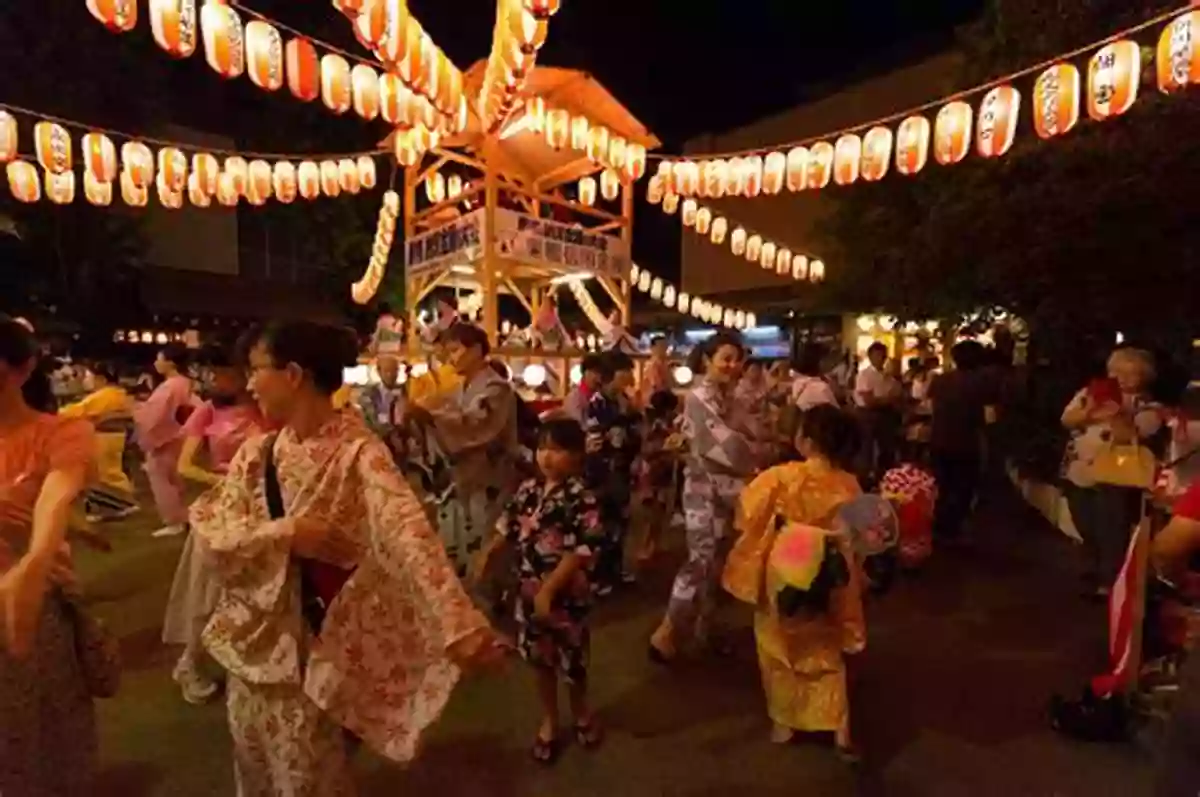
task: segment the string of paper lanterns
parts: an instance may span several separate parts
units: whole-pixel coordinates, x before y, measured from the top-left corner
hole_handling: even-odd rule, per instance
[[[358,304],[367,304],[377,292],[386,273],[387,265],[394,239],[400,205],[400,196],[393,190],[388,190],[384,195],[379,214],[376,233],[371,256],[363,276],[351,286],[351,298]]]
[[[0,164],[4,164],[10,192],[16,200],[30,204],[44,197],[56,204],[73,203],[79,183],[88,202],[98,206],[110,206],[116,193],[127,206],[146,207],[152,186],[162,206],[172,209],[182,208],[185,197],[195,207],[209,207],[215,200],[220,206],[234,207],[243,199],[257,207],[272,199],[284,203],[373,189],[377,183],[376,161],[372,153],[351,154],[322,160],[265,159],[232,154],[223,158],[206,151],[186,152],[183,146],[169,144],[152,148],[148,143],[131,137],[119,146],[107,131],[89,131],[79,138],[78,148],[64,123],[42,119],[31,130],[35,164],[21,156],[21,137],[16,116],[8,110],[0,109]]]
[[[741,309],[726,307],[698,296],[694,297],[677,289],[673,284],[655,276],[649,271],[632,264],[630,272],[631,283],[641,292],[668,308],[685,315],[689,314],[701,321],[742,330],[757,326],[757,318],[755,314]]]
[[[661,161],[646,190],[652,201],[662,201],[669,196],[712,198],[773,196],[785,190],[795,192],[883,180],[893,165],[902,176],[917,175],[927,165],[931,152],[938,165],[957,165],[973,150],[981,158],[998,158],[1008,153],[1014,143],[1022,96],[1012,84],[1017,78],[1037,73],[1031,97],[1034,129],[1042,140],[1064,135],[1075,127],[1084,109],[1091,120],[1101,122],[1127,113],[1138,97],[1143,64],[1140,46],[1126,36],[1170,19],[1159,38],[1156,52],[1158,89],[1163,93],[1176,93],[1200,80],[1200,11],[1175,11],[1157,16],[1105,40],[974,89],[949,96],[902,113],[780,147]],[[1069,59],[1090,52],[1085,81]],[[962,97],[983,91],[977,110]],[[937,108],[933,122],[924,114]]]
[[[747,230],[744,226],[733,224],[726,216],[716,213],[708,207],[699,205],[695,199],[690,197],[680,202],[678,194],[662,194],[659,185],[648,186],[647,200],[654,204],[660,204],[663,212],[673,216],[678,211],[682,224],[716,245],[724,245],[728,239],[732,254],[758,264],[764,269],[773,271],[780,276],[789,277],[795,280],[817,284],[825,279],[825,265],[823,261],[800,252],[795,252],[788,247]]]
[[[497,0],[497,11],[491,50],[486,64],[484,77],[476,103],[476,108],[485,132],[491,134],[510,116],[522,91],[526,78],[535,66],[538,52],[547,39],[549,18],[559,10],[559,0]]]

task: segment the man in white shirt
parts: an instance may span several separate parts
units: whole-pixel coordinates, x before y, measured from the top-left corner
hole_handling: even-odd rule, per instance
[[[869,464],[867,469],[870,475],[881,477],[894,463],[901,425],[900,408],[902,393],[899,382],[885,371],[888,355],[887,345],[876,341],[867,350],[868,365],[860,369],[856,378],[853,398],[864,424],[866,435],[865,446]]]

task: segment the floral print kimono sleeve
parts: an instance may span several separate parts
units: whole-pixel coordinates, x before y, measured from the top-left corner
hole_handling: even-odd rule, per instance
[[[196,500],[190,508],[189,517],[191,527],[211,558],[217,576],[226,588],[238,590],[239,598],[264,611],[271,611],[280,598],[286,583],[294,526],[290,519],[271,520],[267,514],[263,489],[262,436],[244,444],[231,461],[228,472],[219,484]]]
[[[370,542],[376,559],[387,572],[399,581],[411,585],[415,610],[444,650],[464,638],[487,627],[487,620],[474,606],[462,586],[439,538],[431,526],[417,498],[397,470],[387,449],[380,441],[373,440],[364,444],[358,463],[358,472],[364,491],[365,510],[370,528]]]
[[[781,467],[766,470],[744,488],[739,499],[735,524],[739,535],[728,555],[722,581],[726,591],[742,602],[757,605],[762,597],[766,563],[775,535],[773,523],[783,483]]]
[[[595,495],[591,490],[584,488],[576,496],[575,505],[571,514],[573,520],[571,532],[572,539],[565,541],[565,548],[569,549],[592,562],[607,540],[601,517],[600,507]]]

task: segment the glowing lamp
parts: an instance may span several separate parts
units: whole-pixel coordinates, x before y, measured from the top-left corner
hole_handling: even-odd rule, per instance
[[[1088,70],[1087,110],[1090,117],[1098,122],[1124,114],[1134,104],[1139,91],[1141,67],[1141,53],[1137,42],[1122,40],[1107,45],[1099,50],[1090,60]]]
[[[621,185],[619,176],[617,172],[610,168],[603,171],[600,176],[600,192],[602,197],[607,200],[616,200],[620,194]]]
[[[356,114],[367,121],[373,120],[380,114],[380,89],[379,76],[373,68],[364,64],[357,64],[351,72],[352,98],[352,103]]]
[[[657,204],[661,203],[664,197],[664,183],[663,179],[659,174],[651,177],[647,184],[646,191],[646,200],[651,204]]]
[[[307,102],[315,100],[321,94],[321,70],[318,54],[313,44],[305,38],[294,38],[289,40],[285,48],[286,73],[289,91],[299,100]]]
[[[545,138],[548,145],[554,149],[561,149],[568,143],[570,132],[570,117],[567,111],[560,109],[547,111],[545,131]]]
[[[279,32],[272,24],[259,20],[253,20],[245,25],[245,43],[249,77],[256,86],[267,91],[275,91],[282,87],[284,80],[285,57],[283,41]]]
[[[1020,93],[1012,86],[998,86],[989,91],[984,97],[980,105],[976,136],[976,147],[979,155],[986,158],[999,157],[1008,152],[1015,138],[1020,102]]]
[[[272,166],[264,160],[253,160],[248,165],[248,172],[247,193],[266,198],[273,193],[274,174]]]
[[[1196,44],[1196,38],[1200,33],[1200,11],[1189,11],[1175,18],[1162,32],[1157,47],[1157,82],[1159,90],[1165,93],[1177,92],[1200,80],[1200,49]]]
[[[122,201],[130,207],[145,207],[148,202],[148,186],[137,182],[131,172],[127,170],[122,172],[120,179]]]
[[[856,182],[860,174],[863,147],[862,140],[859,136],[852,134],[847,134],[840,137],[835,145],[834,168],[834,180],[836,184],[844,186]]]
[[[339,160],[338,165],[339,183],[341,190],[351,194],[358,194],[361,188],[361,181],[358,173],[357,162],[353,159],[347,158]]]
[[[813,283],[820,283],[824,281],[825,273],[825,264],[820,260],[812,260],[809,265],[809,280]]]
[[[321,85],[321,97],[324,104],[328,109],[336,114],[342,114],[351,108],[352,101],[351,69],[345,58],[333,53],[328,53],[321,57],[320,63]]]
[[[464,187],[462,178],[456,174],[452,174],[447,179],[447,196],[452,199],[458,198],[463,193]]]
[[[743,158],[742,167],[745,176],[744,195],[750,198],[756,197],[761,193],[763,182],[763,160],[759,155]]]
[[[587,151],[590,136],[590,126],[587,118],[580,116],[571,120],[570,133],[571,148],[580,151]]]
[[[674,193],[669,193],[664,195],[662,203],[662,209],[664,213],[670,215],[675,213],[679,204],[679,195]]]
[[[809,271],[809,263],[808,259],[805,255],[797,253],[793,255],[791,266],[791,274],[793,279],[799,281],[804,281],[808,279]]]
[[[940,108],[934,126],[934,155],[937,162],[942,165],[949,165],[959,163],[968,153],[971,140],[974,114],[970,105],[961,101],[954,101]]]
[[[191,173],[196,179],[197,189],[210,197],[216,194],[220,170],[219,163],[213,155],[206,153],[198,153],[192,157]]]
[[[188,188],[187,192],[189,200],[193,206],[203,208],[211,206],[212,196],[203,189],[197,176],[193,171],[188,178]],[[85,194],[87,190],[86,179],[85,181]]]
[[[340,173],[337,162],[333,161],[322,161],[320,165],[320,181],[322,194],[331,198],[335,198],[341,194],[341,184]]]
[[[85,173],[91,175],[95,181],[102,183],[109,183],[116,179],[118,168],[117,152],[114,144],[108,136],[98,133],[88,133],[83,137],[81,154],[84,161]]]
[[[628,180],[635,182],[645,175],[647,154],[645,146],[639,144],[629,143],[626,148],[626,159],[624,167],[624,173]]]
[[[663,293],[663,283],[661,278],[655,277],[651,283],[649,291],[650,298],[656,300],[660,300]]]
[[[896,139],[896,168],[900,174],[908,176],[914,175],[923,169],[927,162],[928,156],[931,126],[927,118],[918,115],[906,118],[899,126]]]
[[[887,174],[891,160],[893,140],[893,134],[890,128],[883,126],[878,126],[869,130],[864,137],[861,165],[861,171],[863,179],[870,182],[881,180]]]
[[[303,199],[312,200],[320,196],[321,190],[321,182],[320,167],[314,161],[304,161],[299,166],[297,172],[297,189],[299,194]]]
[[[140,142],[133,141],[123,144],[121,149],[122,173],[128,175],[133,185],[141,189],[148,189],[154,177],[155,161],[149,147]],[[123,189],[122,193],[124,198],[125,193]]]
[[[245,159],[239,156],[230,156],[225,159],[223,167],[223,173],[230,175],[235,190],[240,194],[245,194],[248,188],[249,168]]]
[[[40,122],[35,125],[34,131],[37,160],[47,172],[58,174],[71,170],[73,163],[73,154],[71,137],[65,128],[58,124],[50,122]]]
[[[733,231],[730,237],[730,241],[731,251],[733,255],[739,257],[743,256],[746,252],[748,238],[746,230],[740,227],[736,227]],[[724,221],[723,217],[717,221]]]
[[[62,205],[69,204],[74,201],[76,188],[76,180],[73,170],[58,174],[50,172],[45,172],[45,195],[52,203]]]
[[[782,276],[787,276],[790,272],[791,268],[792,254],[789,248],[780,248],[777,253],[774,266],[776,273]]]
[[[136,26],[137,20],[137,0],[87,0],[87,7],[90,13],[111,31],[121,33],[128,32]]]
[[[792,192],[803,191],[806,187],[809,156],[809,150],[805,147],[801,146],[790,149],[785,158],[785,183],[788,190]]]
[[[772,195],[778,194],[783,189],[787,167],[787,156],[781,152],[770,152],[764,160],[762,189],[765,194]]]
[[[1034,128],[1040,138],[1046,139],[1069,132],[1078,123],[1080,108],[1080,74],[1072,64],[1058,64],[1045,69],[1035,82],[1032,99]]]
[[[196,50],[198,17],[194,0],[150,0],[149,9],[153,36],[158,46],[175,58],[189,58]]]
[[[619,170],[624,168],[627,158],[627,143],[626,139],[620,136],[610,136],[608,154],[608,164],[611,168]]]
[[[166,147],[158,151],[157,179],[162,182],[168,192],[181,192],[186,186],[188,171],[188,159],[179,149],[172,147]]]
[[[427,177],[425,181],[425,189],[427,198],[431,204],[437,204],[445,200],[446,196],[446,190],[445,179],[441,172],[434,172]]]
[[[712,217],[712,211],[706,207],[702,207],[697,210],[695,217],[695,228],[697,233],[701,235],[708,235],[711,229]]]
[[[20,159],[7,163],[6,172],[10,192],[15,199],[23,203],[34,203],[40,200],[41,194],[41,182],[37,168],[32,164]]]
[[[108,206],[112,203],[113,191],[113,185],[111,181],[99,181],[89,172],[85,171],[83,179],[85,197],[90,204],[100,207]]]
[[[229,79],[239,77],[245,69],[244,33],[241,18],[233,7],[215,2],[206,2],[201,11],[201,26],[205,47],[206,60],[211,69],[223,77]]]
[[[749,237],[746,242],[745,253],[745,258],[751,262],[757,262],[761,259],[761,255],[763,246],[763,240],[760,235],[754,234]]]
[[[832,177],[835,152],[833,146],[827,142],[819,142],[812,145],[809,151],[807,179],[806,186],[811,189],[822,189],[828,186]]]
[[[722,244],[725,240],[728,229],[728,222],[726,218],[721,215],[713,219],[711,228],[710,237],[711,243],[718,245]]]
[[[586,206],[590,206],[594,205],[596,197],[596,182],[594,178],[590,177],[584,177],[579,180],[578,187],[578,195],[580,203]]]
[[[759,259],[760,265],[765,269],[773,269],[775,266],[777,251],[777,246],[774,242],[767,241],[762,244]]]
[[[378,180],[376,164],[374,158],[364,155],[357,158],[356,163],[356,167],[359,181],[362,188],[370,191],[376,187]]]
[[[546,369],[542,364],[536,363],[532,363],[524,368],[522,374],[522,381],[529,387],[536,388],[546,383],[547,377],[547,373]]]

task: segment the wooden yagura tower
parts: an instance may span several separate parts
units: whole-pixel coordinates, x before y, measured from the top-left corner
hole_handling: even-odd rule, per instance
[[[445,139],[404,172],[403,218],[408,329],[417,329],[417,308],[437,287],[452,287],[463,293],[477,293],[481,325],[495,346],[499,335],[498,298],[511,295],[534,319],[553,286],[570,279],[596,283],[608,294],[620,312],[623,324],[629,324],[634,185],[626,171],[606,170],[572,134],[606,127],[608,136],[636,145],[643,154],[661,143],[590,74],[562,68],[537,67],[528,75],[513,114],[493,132],[484,131],[473,110],[464,132]],[[463,77],[468,96],[476,96],[484,77],[485,61],[477,62]],[[569,116],[567,131],[546,132],[552,120],[559,128]]]

